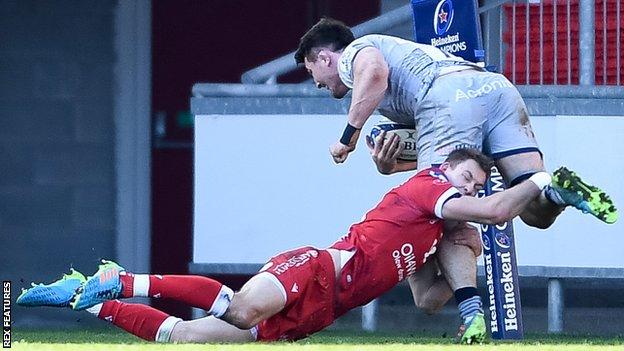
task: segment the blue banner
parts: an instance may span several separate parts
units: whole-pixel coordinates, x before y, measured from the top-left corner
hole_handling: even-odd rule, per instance
[[[483,252],[487,291],[488,299],[485,305],[489,305],[485,312],[487,318],[489,317],[491,335],[493,339],[523,339],[523,328],[520,296],[512,220],[505,223],[490,225],[480,224],[480,230],[482,237],[484,252]],[[478,193],[479,197],[487,196],[502,191],[506,188],[503,178],[495,166],[484,189]]]
[[[481,62],[485,61],[478,10],[477,0],[412,0],[412,5],[414,16],[415,41],[421,43],[435,46],[446,52],[473,62]]]

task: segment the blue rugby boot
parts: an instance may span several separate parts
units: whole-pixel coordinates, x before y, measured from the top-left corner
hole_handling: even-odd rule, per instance
[[[18,305],[31,307],[40,306],[63,307],[67,307],[74,296],[76,291],[86,280],[83,274],[82,274],[71,267],[70,274],[64,274],[62,278],[49,284],[36,284],[32,283],[32,287],[28,289],[22,289],[22,293],[18,297],[16,301]]]
[[[98,271],[92,276],[88,277],[85,283],[78,289],[74,298],[70,303],[71,308],[75,310],[83,310],[106,301],[115,299],[121,295],[122,289],[122,285],[120,280],[119,273],[125,271],[125,269],[112,261],[102,260],[102,264],[99,267]]]
[[[551,188],[547,190],[546,195],[553,201],[562,205],[570,205],[580,210],[584,213],[589,213],[604,222],[610,224],[615,223],[618,218],[618,214],[617,210],[609,196],[602,190],[583,181],[575,172],[571,171],[562,166],[553,173]]]

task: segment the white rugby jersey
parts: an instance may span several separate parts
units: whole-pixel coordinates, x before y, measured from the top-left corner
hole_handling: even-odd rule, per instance
[[[353,88],[353,62],[356,55],[360,50],[366,47],[374,47],[380,50],[389,67],[388,87],[384,97],[378,107],[380,113],[398,123],[414,124],[414,113],[418,105],[428,91],[433,81],[441,74],[469,67],[482,70],[478,65],[462,58],[447,53],[433,46],[413,42],[396,37],[384,35],[366,35],[355,40],[344,49],[338,64],[339,77],[345,85],[351,89]]]

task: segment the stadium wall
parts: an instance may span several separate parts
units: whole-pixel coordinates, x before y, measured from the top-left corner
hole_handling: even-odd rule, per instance
[[[356,222],[388,189],[401,183],[410,175],[402,174],[385,177],[378,175],[371,161],[362,137],[356,152],[352,153],[346,166],[333,164],[326,150],[342,128],[348,100],[338,101],[296,85],[268,86],[222,85],[206,85],[215,94],[192,99],[192,109],[196,116],[195,133],[195,220],[194,263],[230,263],[259,264],[276,252],[301,244],[328,245],[346,232],[350,224]],[[615,203],[624,198],[624,191],[610,174],[623,172],[621,160],[622,146],[618,138],[624,134],[622,88],[580,89],[568,87],[549,89],[522,89],[532,116],[532,123],[548,167],[553,168],[565,165],[592,179],[614,197]],[[624,267],[622,251],[618,246],[594,245],[595,234],[609,242],[617,242],[623,223],[607,225],[569,209],[549,231],[540,231],[518,224],[516,231],[518,247],[524,254],[519,256],[519,265],[571,267]],[[236,140],[224,155],[220,146],[230,141],[235,134]],[[209,243],[223,236],[230,237],[216,248]],[[379,117],[372,117],[363,129],[366,134]],[[229,162],[232,153],[237,155],[238,162]]]
[[[149,267],[149,150],[149,84],[145,85],[145,71],[149,75],[149,36],[143,35],[150,30],[148,1],[136,1],[120,4],[115,1],[20,1],[0,2],[0,17],[3,29],[0,35],[0,99],[2,103],[0,143],[0,278],[12,281],[13,300],[31,282],[49,282],[74,267],[86,274],[94,273],[100,258],[122,259],[132,266],[146,271]],[[48,309],[27,309],[14,305],[13,314],[14,327],[51,327],[72,324],[77,327],[102,324],[68,310]],[[119,234],[126,234],[125,241],[118,240]]]
[[[2,104],[2,127],[0,131],[0,162],[2,169],[0,180],[0,277],[13,281],[13,296],[17,297],[20,287],[26,287],[33,281],[47,281],[74,266],[90,273],[96,263],[94,257],[112,257],[115,249],[115,176],[113,102],[114,36],[113,24],[115,3],[108,1],[69,1],[65,2],[31,1],[3,1],[0,5],[2,27],[0,55],[0,100]],[[77,316],[69,311],[57,311],[49,309],[27,309],[14,307],[14,325],[53,325],[55,321],[73,321]]]

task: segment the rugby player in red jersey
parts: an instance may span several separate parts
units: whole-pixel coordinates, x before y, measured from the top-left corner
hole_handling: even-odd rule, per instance
[[[356,147],[362,128],[375,111],[398,124],[411,125],[418,131],[416,139],[417,161],[397,162],[399,139],[398,135],[389,136],[386,143],[397,150],[380,157],[373,151],[373,160],[379,172],[385,174],[414,170],[419,171],[442,163],[453,149],[468,147],[479,148],[496,160],[497,167],[507,184],[512,187],[546,168],[529,119],[529,113],[519,92],[503,75],[486,71],[474,63],[447,53],[435,47],[387,35],[369,34],[356,38],[350,28],[341,22],[330,18],[322,18],[302,36],[294,57],[297,64],[304,66],[319,89],[327,89],[334,98],[342,99],[351,91],[347,123],[340,139],[330,146],[330,153],[335,163],[344,163]],[[550,227],[565,207],[572,206],[607,223],[614,223],[618,216],[615,206],[604,191],[583,181],[578,175],[564,167],[554,171],[552,184],[519,215],[527,225],[543,229]],[[460,245],[448,245],[446,238],[439,247],[436,260],[453,290],[462,318],[472,323],[468,316],[481,305],[476,298],[476,255],[467,247]],[[423,291],[428,283],[420,279],[409,279],[413,291]],[[420,308],[421,295],[415,293],[414,298]],[[448,299],[442,293],[438,298],[436,303]]]
[[[517,186],[485,198],[473,197],[484,185],[492,164],[490,159],[474,149],[461,149],[452,152],[440,167],[426,169],[387,193],[379,204],[367,213],[363,221],[352,225],[347,234],[326,250],[307,246],[279,254],[273,258],[236,293],[218,281],[202,276],[187,276],[132,274],[113,262],[105,261],[94,275],[86,279],[77,270],[50,285],[35,285],[18,296],[18,304],[28,306],[69,306],[76,310],[86,310],[143,339],[160,342],[233,342],[287,340],[297,340],[321,330],[352,308],[366,304],[422,268],[435,252],[443,233],[462,232],[463,220],[491,224],[504,222],[518,215],[552,180],[546,172],[538,172]],[[184,321],[146,305],[121,302],[117,298],[146,297],[170,298],[207,311],[210,316],[194,320]]]

